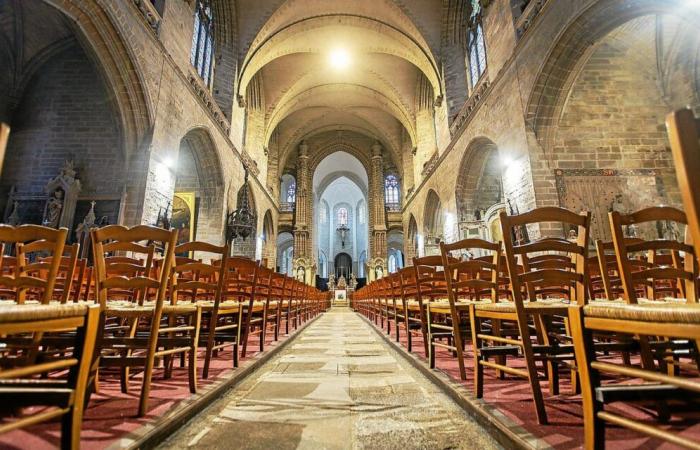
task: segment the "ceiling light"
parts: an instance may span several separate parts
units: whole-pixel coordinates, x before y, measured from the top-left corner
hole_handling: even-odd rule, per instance
[[[332,50],[329,56],[329,61],[332,67],[336,69],[345,69],[349,66],[351,61],[349,53],[344,49],[338,48],[333,50]]]

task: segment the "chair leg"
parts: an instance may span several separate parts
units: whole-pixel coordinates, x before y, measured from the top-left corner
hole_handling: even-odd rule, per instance
[[[454,346],[456,350],[456,355],[458,360],[458,364],[460,372],[460,376],[462,380],[466,380],[466,372],[463,355],[463,347],[462,334],[460,330],[460,326],[461,320],[459,312],[456,312],[456,317],[452,317],[452,322],[454,341]]]
[[[197,307],[196,313],[190,319],[190,323],[194,322],[194,329],[191,333],[191,344],[189,352],[189,364],[188,368],[189,374],[189,387],[191,393],[197,393],[197,351],[199,339],[199,334],[201,322],[201,308]]]
[[[146,362],[144,370],[142,386],[138,412],[138,417],[142,417],[146,415],[148,410],[148,401],[150,393],[153,370],[155,362],[155,353],[157,348],[158,330],[158,324],[159,318],[153,317],[153,324],[151,328],[151,334],[147,351]]]
[[[595,388],[600,384],[597,372],[590,370],[590,362],[596,358],[593,349],[593,338],[591,333],[586,331],[583,322],[582,308],[570,308],[569,313],[571,330],[575,351],[576,364],[580,378],[583,412],[584,434],[584,445],[587,450],[601,449],[605,447],[604,441],[605,437],[605,422],[597,417],[597,413],[601,410],[601,404],[595,400]]]
[[[64,449],[78,450],[80,447],[80,436],[83,414],[82,401],[74,403],[67,413],[62,416],[61,423],[61,448]]]
[[[523,320],[518,320],[518,326],[520,329],[520,333],[522,340],[522,347],[527,369],[528,377],[532,392],[535,405],[537,418],[540,425],[547,425],[547,417],[542,393],[539,381],[538,373],[535,364],[534,356],[530,339],[527,320]]]
[[[480,363],[480,350],[482,345],[482,341],[478,336],[481,332],[481,326],[480,319],[476,317],[475,309],[475,305],[470,305],[469,311],[470,317],[470,325],[472,337],[472,342],[474,378],[474,393],[477,398],[483,398],[483,367]]]

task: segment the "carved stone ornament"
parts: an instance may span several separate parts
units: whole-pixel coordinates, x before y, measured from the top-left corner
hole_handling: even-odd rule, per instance
[[[47,226],[54,228],[65,227],[71,229],[79,194],[82,188],[72,161],[66,161],[59,174],[48,182],[45,188],[45,193],[49,196],[45,207],[43,223]]]
[[[293,275],[297,280],[302,282],[306,284],[312,284],[315,277],[315,265],[312,258],[304,257],[300,257],[293,260]]]
[[[375,281],[384,277],[387,272],[387,264],[385,259],[381,257],[377,257],[370,259],[367,263],[367,268],[366,272],[369,278],[369,281]]]

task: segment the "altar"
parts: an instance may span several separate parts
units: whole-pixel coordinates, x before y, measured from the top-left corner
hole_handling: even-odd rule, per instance
[[[347,281],[345,277],[341,274],[337,281],[337,283],[334,274],[330,274],[328,284],[328,288],[332,295],[332,306],[349,306],[349,301],[348,297],[350,293],[354,292],[357,282],[354,274],[350,274],[350,281]]]

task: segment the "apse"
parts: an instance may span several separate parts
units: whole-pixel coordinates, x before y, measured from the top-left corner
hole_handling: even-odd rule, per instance
[[[368,244],[367,174],[361,162],[353,156],[345,152],[339,151],[325,158],[318,166],[314,174],[314,183],[315,200],[314,204],[315,224],[314,240],[320,278],[328,278],[332,273],[335,277],[344,276],[348,278],[352,274],[359,278],[363,277],[365,273],[364,263],[367,254]]]

